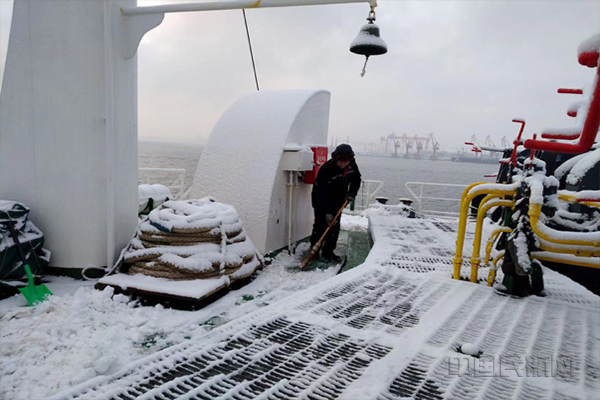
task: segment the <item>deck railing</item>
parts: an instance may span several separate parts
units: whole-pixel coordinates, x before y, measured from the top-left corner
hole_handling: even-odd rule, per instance
[[[381,190],[383,186],[383,182],[375,180],[362,180],[361,185],[356,198],[354,205],[354,209],[357,211],[361,211],[367,209],[369,206],[375,199],[377,195]]]
[[[461,200],[460,196],[454,197],[450,197],[443,195],[432,195],[431,192],[435,193],[446,192],[451,188],[453,188],[452,192],[456,192],[460,194],[467,185],[457,184],[434,183],[424,182],[406,182],[405,186],[415,201],[415,210],[422,214],[437,216],[459,216],[460,204]],[[457,211],[442,211],[434,209],[426,209],[434,204],[441,205],[447,204],[457,209]],[[431,189],[426,192],[425,187]]]
[[[153,184],[160,183],[167,187],[171,192],[175,200],[182,200],[185,192],[185,180],[186,170],[184,169],[168,168],[138,168],[138,178],[139,184]]]

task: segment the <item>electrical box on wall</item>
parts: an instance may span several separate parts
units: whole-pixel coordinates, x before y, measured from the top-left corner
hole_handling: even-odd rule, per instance
[[[314,155],[313,164],[314,162],[314,167],[304,175],[304,183],[311,184],[315,182],[317,174],[321,166],[327,161],[328,153],[328,148],[324,146],[319,147],[310,147]]]
[[[282,157],[281,162],[282,170],[287,171],[309,171],[313,170],[313,165],[314,155],[312,151],[305,149],[307,150],[295,151],[284,151]]]

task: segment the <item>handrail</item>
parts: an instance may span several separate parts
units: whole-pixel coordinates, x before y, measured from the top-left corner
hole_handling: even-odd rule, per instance
[[[428,200],[449,201],[458,202],[463,200],[461,199],[455,198],[437,197],[423,196],[423,187],[425,186],[452,187],[467,188],[467,185],[459,184],[434,183],[428,182],[420,182],[412,181],[404,183],[406,188],[418,204],[418,208],[417,211],[423,214],[427,213],[432,214],[442,214],[457,215],[460,213],[454,212],[443,211],[429,210],[423,210],[423,200]],[[413,190],[410,186],[413,185],[417,185],[420,187],[420,191],[418,195]]]
[[[362,180],[360,189],[357,197],[360,196],[360,202],[355,200],[355,206],[358,208],[363,210],[368,208],[371,203],[382,189],[384,184],[382,181],[374,180]],[[371,184],[375,184],[378,186],[373,190],[371,191]],[[364,193],[366,187],[367,193]]]

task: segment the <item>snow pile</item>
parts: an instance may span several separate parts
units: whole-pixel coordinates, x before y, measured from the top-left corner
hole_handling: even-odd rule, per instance
[[[308,152],[312,153],[312,148],[308,145],[301,144],[297,143],[286,143],[283,147],[283,151],[293,151],[291,152],[297,151],[304,152]]]
[[[232,206],[216,202],[209,197],[198,200],[165,202],[160,208],[154,210],[141,223],[135,236],[124,255],[124,261],[130,273],[140,273],[151,276],[177,280],[204,279],[234,274],[243,268],[243,277],[251,274],[259,264],[255,247],[247,237],[236,211]]]
[[[342,213],[341,218],[341,229],[351,231],[368,231],[368,218],[364,216],[360,215],[351,215]]]
[[[580,62],[585,61],[585,64],[589,67],[594,67],[592,60],[594,60],[593,53],[600,53],[600,33],[597,33],[580,43],[577,49],[578,59],[579,57]],[[598,62],[598,58],[596,55],[595,60],[597,66]]]
[[[567,183],[573,185],[577,185],[590,169],[592,169],[596,164],[600,162],[600,148],[593,151],[588,153],[587,153],[576,162],[571,168],[566,180]]]
[[[572,167],[588,154],[589,153],[584,153],[575,156],[562,163],[559,167],[557,167],[554,173],[554,176],[559,180],[572,169]]]
[[[90,285],[85,281],[73,281],[62,278],[46,284],[56,294],[36,307],[26,307],[26,301],[19,295],[0,301],[0,355],[2,359],[0,366],[0,398],[15,400],[43,399],[97,376],[112,374],[131,362],[175,344],[191,341],[197,342],[211,330],[230,321],[249,314],[335,276],[336,269],[295,272],[288,270],[278,262],[260,271],[253,282],[216,301],[202,310],[191,312],[154,307],[141,307],[126,296],[113,294],[112,289],[108,288],[101,292],[81,285]],[[304,243],[295,256],[281,254],[281,260],[287,259],[290,265],[298,265],[300,256],[309,246]]]
[[[216,228],[224,229],[228,233],[240,231],[242,226],[236,211],[232,206],[216,202],[213,198],[206,197],[199,200],[181,201],[170,201],[165,203],[163,208],[153,211],[149,216],[149,224],[155,227],[161,231],[182,233],[196,229],[206,232]]]
[[[150,199],[153,201],[152,208],[158,207],[166,201],[174,198],[170,190],[166,186],[159,184],[143,184],[138,186],[138,212],[142,212],[148,207]]]
[[[144,344],[146,334],[155,333],[161,323],[160,310],[149,308],[134,308],[123,295],[112,298],[112,288],[101,292],[82,287],[73,296],[52,296],[46,301],[35,307],[21,307],[8,312],[1,318],[2,327],[0,352],[2,357],[2,384],[0,388],[0,399],[41,399],[98,375],[114,373],[132,360],[157,350],[160,346]]]
[[[480,351],[478,346],[477,344],[469,343],[464,343],[461,347],[460,349],[462,353],[473,356],[478,356]]]

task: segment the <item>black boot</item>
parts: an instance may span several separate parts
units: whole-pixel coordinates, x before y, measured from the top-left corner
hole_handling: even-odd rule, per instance
[[[323,258],[329,261],[339,262],[341,261],[341,257],[337,256],[334,252],[328,253],[323,252]]]

